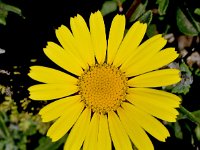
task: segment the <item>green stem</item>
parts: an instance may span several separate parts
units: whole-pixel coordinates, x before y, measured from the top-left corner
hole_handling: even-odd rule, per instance
[[[2,117],[3,113],[1,111],[0,113],[0,126],[2,131],[3,131],[5,138],[11,137],[10,136],[10,134],[8,129],[5,123],[3,118]]]
[[[188,120],[189,119],[193,122],[198,123],[196,124],[200,125],[200,120],[193,114],[185,108],[182,106],[180,106],[180,112],[187,116]]]

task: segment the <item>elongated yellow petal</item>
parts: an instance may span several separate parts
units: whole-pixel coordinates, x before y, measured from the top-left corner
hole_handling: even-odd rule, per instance
[[[77,84],[77,78],[74,77],[65,73],[51,68],[40,66],[31,66],[30,69],[30,71],[28,75],[33,79],[34,79],[41,82],[48,83],[60,83],[73,84]]]
[[[180,81],[181,79],[179,73],[180,71],[176,69],[161,69],[163,70],[159,70],[148,73],[141,75],[140,75],[129,80],[128,81],[128,85],[132,87],[155,87],[166,86],[174,84]]]
[[[84,104],[80,102],[77,103],[73,105],[74,106],[69,107],[63,111],[63,115],[59,118],[56,121],[49,129],[47,133],[47,137],[48,135],[52,140],[53,142],[58,140],[67,133],[74,124],[80,115],[84,107]]]
[[[92,150],[96,149],[97,144],[97,140],[99,127],[99,118],[100,120],[99,116],[100,117],[98,113],[94,113],[94,114],[90,123],[89,130],[86,136],[83,147],[83,150]]]
[[[74,105],[75,105],[80,102],[81,98],[80,94],[75,96],[70,96],[62,99],[56,100],[56,101],[49,104],[41,109],[39,113],[41,116],[43,122],[48,122],[53,120],[63,115],[63,111],[64,113],[66,109],[70,108]]]
[[[116,150],[132,150],[132,146],[128,136],[119,118],[115,113],[116,112],[111,111],[109,112],[108,113],[108,119],[110,132],[113,143]]]
[[[166,138],[170,136],[169,132],[168,131],[163,124],[162,124],[156,119],[150,115],[139,109],[138,109],[133,105],[126,103],[125,104],[124,102],[123,107],[130,115],[131,116],[133,116],[136,122],[145,130],[157,139],[164,142]]]
[[[66,26],[62,25],[61,24],[61,28],[60,26],[56,31],[56,35],[60,43],[64,49],[65,50],[71,52],[74,56],[75,57],[79,59],[77,59],[82,68],[86,69],[88,68],[87,61],[86,63],[82,57],[85,57],[81,55],[82,53],[80,51],[79,47],[78,47],[76,42],[71,32]],[[81,50],[83,50],[82,48]]]
[[[159,35],[156,35],[147,40],[138,47],[133,51],[132,52],[126,59],[122,65],[121,65],[120,69],[124,71],[126,71],[127,68],[132,65],[133,61],[137,60],[136,59],[136,57],[138,62],[139,61],[141,60],[139,59],[138,58],[141,58],[141,56],[143,56],[142,58],[148,54],[149,52],[149,47],[151,47],[151,50],[153,46],[153,50],[154,52],[154,48],[158,45],[160,45],[156,43],[164,40],[165,41],[166,44],[166,40],[163,39],[161,34],[157,34]],[[159,48],[158,47],[156,51],[159,51],[162,47]],[[147,51],[148,51],[148,53],[143,53]],[[143,55],[140,54],[142,53]]]
[[[39,85],[34,85],[28,88],[29,92],[30,92],[30,96],[29,97],[34,100],[50,100],[64,97],[74,93],[78,91],[78,87],[76,85],[58,84],[37,84]]]
[[[139,99],[145,103],[149,103],[151,104],[169,107],[175,108],[179,107],[180,101],[181,101],[180,97],[177,96],[173,94],[163,91],[154,89],[146,88],[129,88],[127,92],[135,96],[133,97],[137,99]]]
[[[101,114],[100,116],[99,125],[98,139],[97,144],[97,150],[111,150],[112,148],[111,144],[111,140],[108,126],[108,120],[106,115]]]
[[[134,23],[130,29],[129,30],[121,44],[114,60],[113,64],[115,67],[119,67],[130,55],[138,46],[142,40],[143,37],[146,31],[147,25],[148,24],[139,23],[139,21],[135,23]]]
[[[157,55],[155,54],[159,52],[158,51],[162,49],[166,43],[166,40],[164,38],[160,37],[147,47],[144,49],[138,50],[140,51],[129,63],[130,65],[126,68],[121,67],[121,70],[124,71],[125,71],[127,77],[134,76],[140,74],[143,68],[143,67],[148,65],[147,62],[152,60],[149,59],[153,59],[154,55]]]
[[[158,69],[170,63],[178,57],[178,55],[176,51],[175,52],[175,48],[167,48],[159,52],[142,64],[141,65],[140,69],[136,72],[138,73],[133,75],[135,75],[144,73],[150,71]]]
[[[133,104],[138,108],[145,112],[146,112],[156,117],[169,122],[175,122],[176,120],[177,115],[179,114],[177,110],[172,107],[167,106],[163,105],[158,105],[154,103],[148,103],[144,100],[142,99],[145,99],[145,96],[143,97],[136,96],[136,98],[134,94],[127,94],[126,97],[127,100]]]
[[[48,42],[48,44],[46,48],[44,48],[44,52],[49,59],[50,59],[55,63],[61,67],[74,74],[80,76],[83,72],[83,71],[77,60],[77,58],[73,56],[70,52],[66,51],[62,48],[56,44],[52,42]]]
[[[87,108],[82,112],[82,113],[75,124],[70,133],[64,146],[64,150],[79,150],[81,147],[88,131],[90,123],[91,114],[91,110]]]
[[[90,29],[92,41],[96,58],[99,64],[100,62],[100,64],[104,63],[106,54],[107,43],[106,38],[105,27],[103,17],[100,11],[98,11],[93,14],[91,14],[89,22],[90,24]]]
[[[153,144],[151,142],[149,138],[143,129],[139,126],[134,118],[136,116],[132,116],[131,113],[124,109],[120,108],[117,111],[120,119],[122,123],[122,124],[130,138],[134,145],[140,150],[154,150]],[[140,119],[142,119],[141,117]]]
[[[125,25],[125,16],[123,15],[116,15],[113,20],[111,26],[109,34],[108,42],[108,46],[107,57],[108,64],[112,64],[113,61],[120,45],[122,41],[124,35]]]
[[[75,39],[76,45],[78,47],[78,51],[81,56],[84,60],[84,62],[88,63],[91,67],[92,66],[95,64],[94,50],[92,46],[91,36],[89,30],[85,21],[82,17],[83,16],[78,15],[75,17],[70,19],[70,24],[73,35]]]

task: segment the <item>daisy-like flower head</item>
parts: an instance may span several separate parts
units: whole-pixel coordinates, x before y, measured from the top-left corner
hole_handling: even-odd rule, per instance
[[[63,25],[56,30],[56,34],[61,46],[50,41],[44,51],[45,55],[59,66],[63,68],[67,72],[62,72],[51,68],[40,66],[32,66],[29,75],[33,79],[42,82],[42,84],[33,85],[28,89],[30,92],[30,98],[34,100],[57,100],[42,108],[39,113],[43,122],[55,121],[46,134],[54,141],[57,141],[69,131],[69,135],[64,146],[64,150],[78,150],[82,147],[85,150],[112,150],[112,145],[119,150],[132,150],[134,145],[140,150],[154,150],[153,145],[146,132],[147,132],[160,141],[164,141],[169,136],[169,132],[161,122],[157,118],[170,122],[175,122],[178,112],[175,108],[179,107],[180,99],[178,96],[159,90],[152,88],[174,84],[180,81],[179,70],[173,69],[166,69],[156,70],[175,60],[178,56],[174,48],[168,48],[161,50],[166,44],[166,40],[161,35],[157,35],[140,44],[146,31],[147,25],[139,22],[134,23],[127,33],[124,36],[125,24],[125,15],[116,15],[112,22],[107,42],[106,37],[105,27],[102,15],[99,11],[91,14],[89,21],[90,30],[83,18],[79,15],[70,19],[71,31]]]

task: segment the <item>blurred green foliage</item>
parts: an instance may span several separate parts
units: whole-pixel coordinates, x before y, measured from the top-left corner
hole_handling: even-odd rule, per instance
[[[4,102],[0,101],[0,149],[3,150],[26,150],[27,148],[27,144],[31,142],[31,136],[37,134],[41,136],[45,134],[50,124],[48,123],[42,123],[39,115],[34,115],[25,111],[21,111],[21,112],[18,111],[18,107],[16,103],[12,98],[12,94],[9,87],[4,86],[0,84],[0,92],[3,97],[4,97]],[[26,107],[25,103],[29,100],[26,99],[23,104],[25,108]]]

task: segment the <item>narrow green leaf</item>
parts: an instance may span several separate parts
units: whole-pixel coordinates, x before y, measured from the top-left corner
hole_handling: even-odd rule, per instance
[[[175,122],[174,125],[175,137],[179,139],[183,139],[183,135],[180,124],[177,122]]]
[[[152,20],[153,14],[151,10],[149,10],[143,14],[138,20],[141,22],[145,23],[150,24],[151,20]]]
[[[149,38],[157,34],[158,34],[157,28],[156,24],[149,24],[147,28],[147,32],[146,33]]]
[[[0,24],[6,25],[6,18],[8,14],[8,12],[12,12],[17,14],[21,16],[22,16],[21,10],[18,8],[14,6],[10,5],[0,2]]]
[[[104,3],[102,7],[101,11],[103,15],[104,16],[108,14],[117,10],[117,3],[114,1],[108,1],[104,2]]]
[[[6,25],[6,22],[5,17],[0,17],[0,24]]]
[[[9,12],[10,11],[17,14],[21,16],[22,14],[21,15],[21,10],[18,8],[14,6],[10,5],[0,2],[0,7],[1,9]]]
[[[136,21],[141,15],[145,13],[146,8],[148,0],[147,2],[147,0],[143,3],[145,4],[141,3],[139,4],[137,8],[136,8],[134,12],[131,16],[129,21],[132,22]]]
[[[193,21],[195,21],[194,19],[191,23],[191,20],[190,22],[191,18],[190,19],[189,21],[188,16],[186,16],[180,8],[178,8],[176,13],[176,17],[177,25],[180,31],[186,35],[193,36],[195,36],[199,34],[199,33],[195,26],[197,26],[193,23],[197,23]]]
[[[191,112],[186,109],[186,108],[181,105],[180,104],[179,111],[179,112],[187,116],[188,119],[193,122],[199,125],[200,125],[200,118],[195,115],[194,112]]]
[[[67,133],[66,135],[59,140],[55,142],[52,142],[50,138],[48,137],[42,137],[39,141],[39,146],[34,150],[56,150],[65,142],[68,135]]]
[[[3,117],[4,114],[1,112],[0,113],[0,128],[1,132],[0,132],[2,137],[4,138],[8,138],[10,135],[9,130],[6,125],[5,122],[4,118]]]
[[[158,13],[161,15],[165,15],[166,14],[166,10],[167,10],[169,4],[169,0],[157,0],[156,3],[157,5],[158,3]]]
[[[200,141],[200,126],[198,125],[195,129],[195,133],[198,140]]]
[[[196,110],[198,111],[193,111],[192,114],[196,116],[195,117],[199,118],[199,122],[200,120],[200,110]]]

